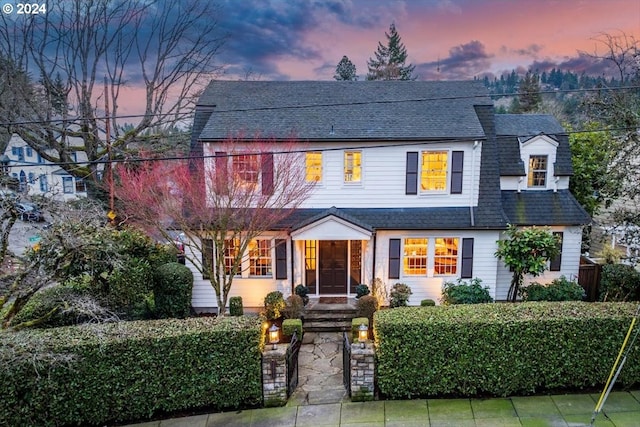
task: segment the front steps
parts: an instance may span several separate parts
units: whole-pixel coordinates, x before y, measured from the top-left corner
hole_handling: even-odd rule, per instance
[[[350,331],[352,319],[356,317],[355,298],[350,298],[346,304],[327,304],[321,303],[317,300],[311,300],[305,308],[303,324],[303,328],[305,332],[335,332]]]

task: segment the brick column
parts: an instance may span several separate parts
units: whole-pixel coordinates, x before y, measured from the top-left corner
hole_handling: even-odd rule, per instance
[[[263,403],[265,407],[282,406],[286,404],[287,400],[287,382],[286,359],[286,354],[287,344],[279,344],[274,351],[271,345],[267,345],[262,355],[262,375],[263,397]]]
[[[374,354],[374,345],[370,342],[366,343],[365,348],[361,348],[360,344],[356,342],[351,346],[351,393],[352,401],[365,401],[374,400],[374,373],[375,369]]]

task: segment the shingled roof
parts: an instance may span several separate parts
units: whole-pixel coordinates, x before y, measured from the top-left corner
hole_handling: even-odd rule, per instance
[[[573,174],[569,142],[566,132],[554,116],[539,114],[496,114],[495,119],[495,125],[500,158],[500,175],[505,176],[525,176],[525,169],[520,154],[520,143],[533,137],[542,134],[550,136],[557,140],[559,144],[556,154],[556,161],[554,165],[554,173],[558,176],[569,176]]]
[[[522,226],[537,225],[586,225],[592,220],[568,190],[558,190],[557,192],[549,191],[502,191],[502,204],[504,211],[508,218],[509,223]]]
[[[219,140],[242,134],[244,138],[263,137],[282,139],[294,137],[304,140],[342,141],[351,140],[406,140],[449,139],[453,138],[484,139],[484,133],[474,109],[474,105],[492,105],[487,90],[480,81],[417,82],[391,81],[372,81],[350,82],[323,81],[212,81],[201,97],[196,107],[196,122],[212,111],[197,136],[201,140]]]

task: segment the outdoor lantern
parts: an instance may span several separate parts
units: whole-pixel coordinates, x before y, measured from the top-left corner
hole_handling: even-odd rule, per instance
[[[366,324],[362,324],[359,326],[358,333],[358,340],[361,344],[361,348],[365,348],[365,342],[367,341],[368,337],[368,327]]]
[[[273,345],[272,349],[276,351],[276,346],[279,341],[279,329],[276,325],[275,322],[269,329],[269,342]]]

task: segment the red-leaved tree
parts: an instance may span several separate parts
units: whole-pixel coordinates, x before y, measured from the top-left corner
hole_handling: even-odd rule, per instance
[[[118,200],[117,214],[124,222],[135,225],[154,235],[173,242],[176,232],[182,232],[186,238],[185,256],[189,262],[209,280],[216,294],[219,315],[224,316],[234,277],[242,271],[242,261],[252,240],[264,233],[277,228],[313,191],[314,183],[306,180],[304,156],[294,142],[280,143],[262,140],[246,142],[231,139],[210,149],[205,145],[204,157],[187,160],[148,159],[118,166],[116,170],[115,196]],[[212,254],[212,258],[200,254]]]

